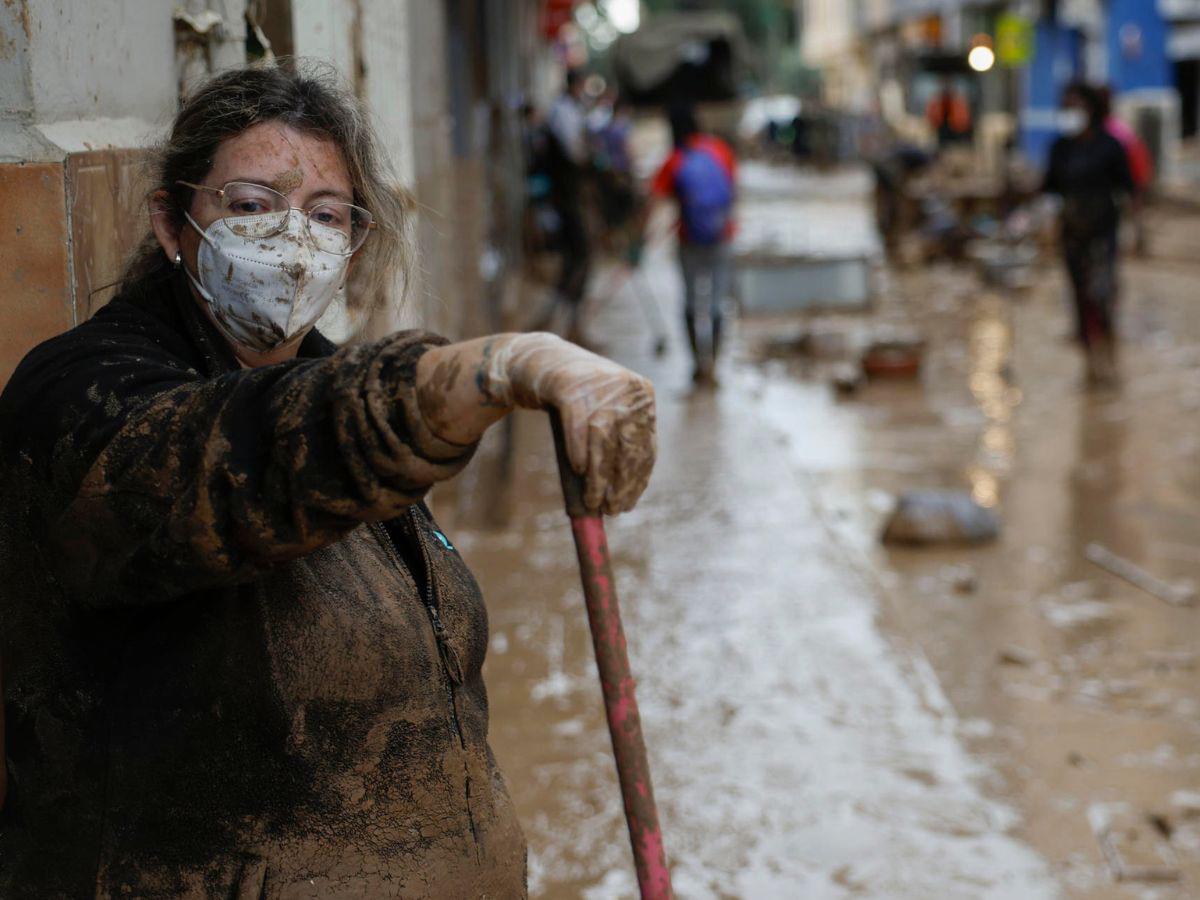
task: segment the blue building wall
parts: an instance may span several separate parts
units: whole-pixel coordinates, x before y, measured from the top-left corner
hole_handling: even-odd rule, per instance
[[[1021,147],[1025,155],[1039,165],[1044,165],[1047,160],[1050,148],[1058,134],[1057,113],[1063,88],[1082,72],[1083,38],[1079,31],[1048,20],[1043,20],[1036,25],[1034,57],[1024,74],[1024,102],[1021,114]]]
[[[1103,30],[1108,68],[1104,78],[1117,94],[1149,89],[1168,89],[1174,87],[1174,72],[1168,52],[1170,24],[1161,16],[1156,0],[1108,0]],[[1083,37],[1078,31],[1043,19],[1037,26],[1034,59],[1025,74],[1024,106],[1021,119],[1021,143],[1024,153],[1037,164],[1044,164],[1056,134],[1055,114],[1063,88],[1083,71]]]
[[[1107,28],[1108,79],[1116,94],[1142,89],[1157,89],[1173,87],[1174,82],[1173,72],[1168,53],[1169,23],[1164,20],[1159,10],[1159,4],[1150,0],[1110,0]]]

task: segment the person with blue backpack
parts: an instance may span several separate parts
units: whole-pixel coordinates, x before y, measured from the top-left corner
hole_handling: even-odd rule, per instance
[[[715,365],[720,346],[724,303],[729,291],[732,269],[731,242],[735,231],[734,208],[736,196],[736,159],[729,145],[716,136],[700,131],[692,106],[672,107],[669,113],[674,149],[651,183],[651,197],[675,200],[679,208],[678,234],[680,263],[685,289],[685,324],[695,363],[693,378],[696,383],[716,386]],[[708,294],[711,338],[706,354],[699,338],[697,315],[702,290]]]

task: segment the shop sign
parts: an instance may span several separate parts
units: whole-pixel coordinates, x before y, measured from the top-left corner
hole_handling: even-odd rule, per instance
[[[1134,23],[1130,22],[1122,25],[1118,32],[1118,39],[1123,58],[1133,61],[1139,60],[1143,57],[1145,50],[1144,34],[1140,26]]]
[[[1011,68],[1023,67],[1029,64],[1033,58],[1035,39],[1034,24],[1027,17],[1010,13],[1003,13],[997,19],[995,45],[997,60],[1000,65]]]
[[[914,48],[941,47],[943,39],[943,22],[940,15],[930,15],[905,22],[901,27],[901,38],[906,47]]]

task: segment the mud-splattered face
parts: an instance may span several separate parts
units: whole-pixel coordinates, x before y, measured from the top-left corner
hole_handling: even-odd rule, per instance
[[[309,208],[324,199],[354,202],[353,188],[348,170],[338,147],[332,140],[304,133],[278,122],[269,122],[254,126],[222,143],[215,154],[212,168],[201,183],[218,188],[231,181],[244,181],[264,184],[285,195],[295,208]],[[215,194],[197,191],[189,213],[203,229],[223,213],[219,199]],[[184,228],[180,234],[180,247],[184,261],[194,271],[200,237],[194,230]]]
[[[222,143],[215,154],[212,167],[200,183],[218,189],[233,180],[264,184],[285,195],[293,207],[310,208],[323,200],[354,201],[354,192],[349,172],[340,150],[332,140],[303,132],[279,122],[269,122],[256,125]],[[167,216],[154,220],[156,233],[165,253],[173,259],[177,250],[181,253],[183,264],[193,273],[197,271],[197,253],[202,239],[195,229],[186,226],[176,230],[168,224]],[[223,214],[220,198],[212,192],[197,191],[188,211],[202,230]],[[201,298],[196,294],[196,300],[203,305]]]

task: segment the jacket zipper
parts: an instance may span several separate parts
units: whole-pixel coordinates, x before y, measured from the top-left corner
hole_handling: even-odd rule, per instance
[[[465,753],[466,743],[458,712],[454,680],[450,670],[449,656],[452,651],[448,646],[444,624],[441,618],[430,553],[420,526],[419,514],[415,506],[410,506],[408,512],[409,522],[421,554],[425,578],[423,602],[427,611],[439,653],[452,726],[461,748]],[[386,526],[378,522],[371,525],[381,537],[387,550],[397,565],[404,565],[403,558]],[[470,828],[478,850],[478,833],[471,802],[471,780],[469,770],[464,759],[465,791],[465,800]]]
[[[423,538],[414,512],[409,512],[409,518],[421,555],[425,583],[423,588],[422,603],[426,610],[433,631],[450,696],[453,697],[453,679],[448,661],[449,652],[444,624],[441,619],[432,570],[432,562]],[[408,565],[396,546],[391,534],[383,523],[375,522],[371,526],[384,545],[394,564],[407,569]],[[453,718],[456,732],[461,732],[456,711]],[[455,705],[451,702],[452,712]]]

